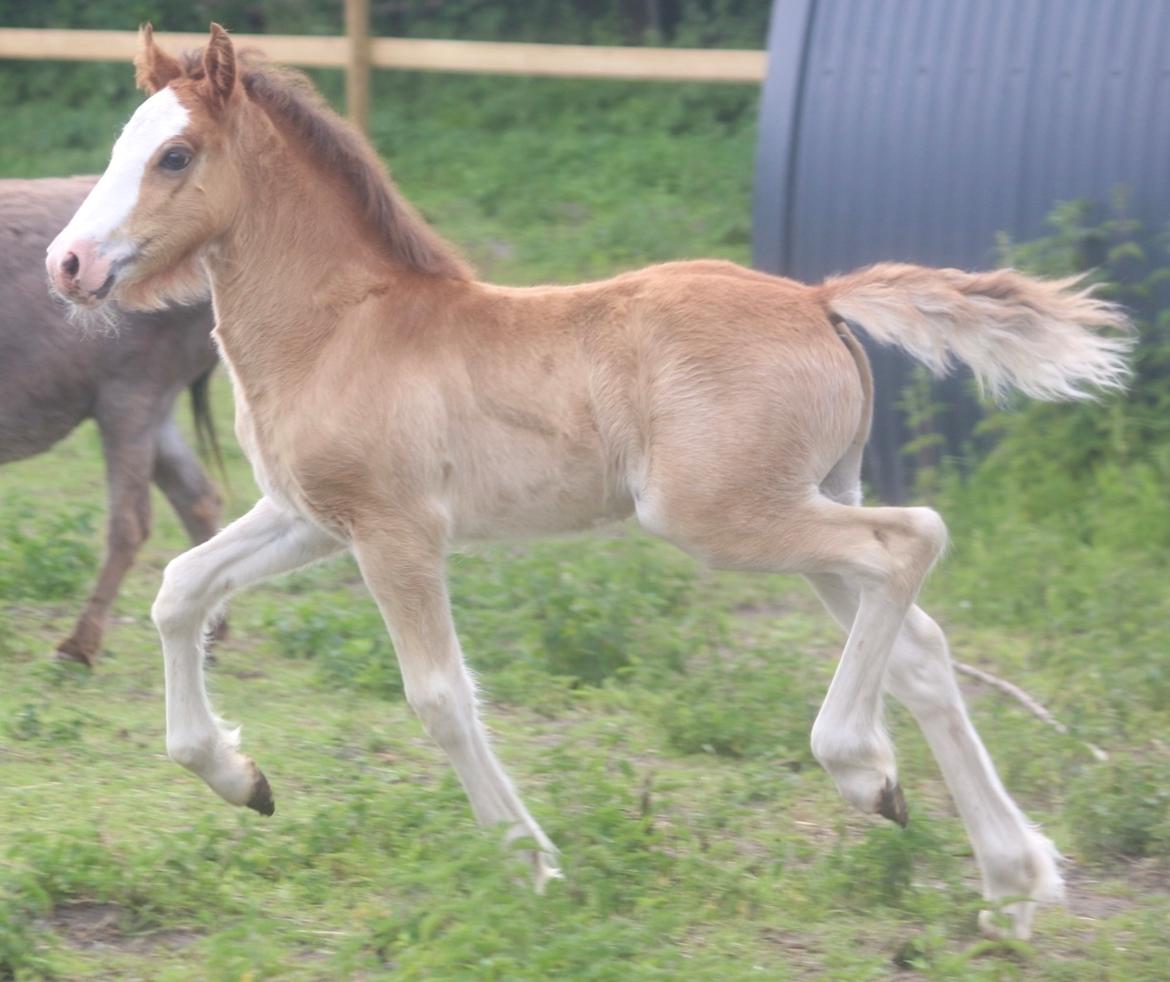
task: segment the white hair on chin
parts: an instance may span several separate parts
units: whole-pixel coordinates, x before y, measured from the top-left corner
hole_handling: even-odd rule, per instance
[[[70,325],[78,329],[80,333],[86,336],[99,335],[116,338],[119,332],[120,323],[119,310],[114,303],[105,302],[89,308],[72,302],[62,295],[50,282],[49,293],[56,304],[61,307]]]

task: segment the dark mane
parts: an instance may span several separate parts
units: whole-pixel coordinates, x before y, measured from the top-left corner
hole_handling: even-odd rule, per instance
[[[392,257],[414,271],[455,279],[469,279],[472,272],[453,247],[432,230],[398,190],[377,156],[359,135],[329,107],[302,73],[244,61],[241,79],[246,94],[277,123],[300,137],[306,150],[330,173],[339,176],[352,190],[370,228],[376,231]],[[184,66],[189,77],[199,74],[202,67],[189,62]]]

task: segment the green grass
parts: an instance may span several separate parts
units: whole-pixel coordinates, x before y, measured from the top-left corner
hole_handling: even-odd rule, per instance
[[[279,809],[272,820],[231,808],[164,756],[162,667],[148,610],[166,561],[185,546],[177,521],[156,495],[156,530],[119,597],[101,665],[91,674],[47,660],[75,613],[101,545],[102,466],[96,432],[87,425],[47,455],[0,469],[0,978],[583,979],[1164,979],[1170,842],[1163,574],[1154,545],[1141,549],[1134,513],[1153,514],[1164,484],[1100,480],[1079,492],[1114,506],[1115,522],[1022,502],[1020,484],[946,486],[939,499],[955,531],[953,552],[926,591],[959,656],[997,670],[1032,691],[1075,728],[1072,736],[1056,734],[995,693],[970,688],[974,717],[1011,789],[1072,859],[1070,908],[1042,913],[1035,944],[993,945],[975,937],[978,883],[969,847],[927,749],[902,712],[890,711],[913,820],[905,832],[848,810],[809,755],[807,733],[841,647],[837,631],[798,580],[708,573],[664,545],[623,527],[589,538],[479,549],[451,564],[457,618],[499,751],[535,815],[561,849],[566,879],[539,899],[523,886],[491,833],[477,831],[455,777],[404,704],[390,644],[349,560],[295,574],[239,596],[209,680],[219,712],[245,726],[245,744],[271,778]],[[516,282],[574,279],[672,255],[746,256],[753,100],[687,89],[383,77],[373,128],[403,187],[493,277]],[[0,172],[26,175],[98,168],[128,96],[116,90],[104,109],[32,102],[5,116],[15,137],[0,146]],[[248,465],[228,440],[233,515],[252,504]],[[213,394],[222,432],[230,433],[230,393],[221,377]],[[1077,739],[1081,734],[1114,752],[1109,765],[1094,764]]]

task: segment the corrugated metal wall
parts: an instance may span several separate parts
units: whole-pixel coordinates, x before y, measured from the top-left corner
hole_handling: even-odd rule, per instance
[[[1044,219],[1056,202],[1085,197],[1105,202],[1120,185],[1131,189],[1131,213],[1160,229],[1170,218],[1170,0],[773,0],[769,70],[762,103],[754,223],[754,257],[758,267],[813,282],[830,273],[886,259],[975,268],[993,266],[995,235],[1003,230],[1020,240],[1044,234]],[[903,496],[908,478],[898,448],[908,435],[893,405],[907,373],[899,357],[883,352],[874,361],[879,377],[879,402],[868,477],[890,501]],[[961,440],[975,409],[969,403],[954,413],[952,441]],[[949,402],[963,403],[961,384],[940,389]]]

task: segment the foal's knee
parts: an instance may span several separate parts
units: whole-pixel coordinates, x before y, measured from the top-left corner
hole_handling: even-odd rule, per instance
[[[474,694],[470,682],[464,675],[433,672],[421,677],[408,680],[405,687],[407,701],[435,742],[444,747],[464,739],[471,728],[475,710]]]
[[[924,507],[882,509],[880,515],[875,517],[871,530],[875,541],[869,555],[877,579],[900,599],[913,600],[930,569],[945,550],[948,537],[946,526],[940,515],[932,509]]]
[[[163,581],[151,610],[152,621],[163,636],[193,629],[200,630],[206,612],[202,609],[197,592],[192,587],[185,556],[179,556],[168,564],[164,572]]]
[[[934,709],[945,709],[954,705],[959,697],[944,633],[937,623],[917,607],[913,607],[907,615],[897,640],[887,669],[886,684],[891,693],[913,712],[920,713]]]

